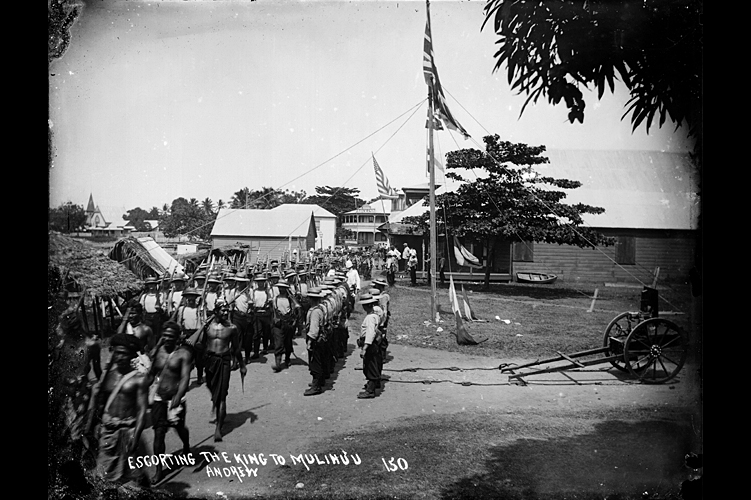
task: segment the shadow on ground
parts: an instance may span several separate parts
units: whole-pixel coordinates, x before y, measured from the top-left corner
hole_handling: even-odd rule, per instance
[[[483,499],[562,498],[573,493],[578,498],[641,498],[644,492],[663,496],[678,493],[682,481],[686,479],[689,471],[684,467],[683,456],[691,450],[691,428],[685,424],[656,420],[650,420],[637,423],[609,420],[596,425],[594,432],[567,438],[549,440],[533,438],[520,439],[509,445],[495,446],[489,449],[490,458],[484,464],[485,472],[462,477],[443,487],[441,493],[441,499]]]
[[[684,456],[692,449],[692,433],[689,413],[658,413],[650,418],[651,408],[634,413],[627,411],[627,419],[605,418],[601,411],[584,417],[575,415],[550,418],[542,415],[469,413],[427,416],[408,420],[401,425],[353,436],[336,436],[316,444],[315,449],[335,453],[345,449],[367,451],[363,457],[363,466],[375,457],[401,456],[410,465],[407,470],[399,473],[385,472],[379,461],[366,468],[328,467],[313,468],[309,471],[289,470],[290,476],[281,483],[293,484],[303,480],[306,491],[295,498],[377,498],[381,495],[393,498],[426,498],[446,500],[469,499],[531,499],[556,500],[565,498],[623,500],[641,499],[646,491],[648,498],[678,499],[682,481],[687,479],[690,471],[684,466]]]

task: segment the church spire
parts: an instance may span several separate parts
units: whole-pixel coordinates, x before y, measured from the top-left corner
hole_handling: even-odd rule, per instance
[[[92,213],[96,211],[96,208],[93,201],[93,194],[90,194],[90,196],[87,207],[86,212],[88,213]]]

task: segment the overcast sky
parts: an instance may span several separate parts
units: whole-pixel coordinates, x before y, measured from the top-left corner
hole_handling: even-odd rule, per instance
[[[425,170],[427,102],[410,117],[412,109],[428,96],[421,69],[426,12],[425,1],[151,1],[99,0],[88,3],[73,28],[70,49],[50,67],[50,119],[54,136],[55,157],[50,180],[50,205],[68,201],[85,206],[91,193],[99,206],[130,209],[160,207],[178,197],[228,201],[241,188],[259,189],[264,186],[313,193],[318,185],[357,187],[365,200],[377,195],[371,157],[372,152],[394,188],[428,182]],[[621,121],[627,96],[620,90],[598,102],[593,93],[587,104],[584,124],[568,124],[565,106],[552,107],[542,100],[519,116],[525,97],[512,94],[504,73],[493,73],[496,36],[487,29],[482,31],[484,1],[433,0],[430,8],[436,64],[451,111],[472,137],[469,141],[447,131],[435,133],[436,150],[441,156],[458,148],[481,148],[483,135],[499,134],[501,139],[558,149],[636,149],[680,152],[690,150],[683,129],[674,134],[672,125],[647,135],[643,127],[632,134],[629,120]]]

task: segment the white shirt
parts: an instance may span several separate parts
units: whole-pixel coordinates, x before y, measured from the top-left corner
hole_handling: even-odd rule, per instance
[[[359,291],[361,283],[359,274],[356,269],[351,268],[347,273],[347,284],[349,288],[355,287],[355,291]]]

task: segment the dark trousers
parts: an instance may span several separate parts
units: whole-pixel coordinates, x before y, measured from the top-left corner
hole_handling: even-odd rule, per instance
[[[255,318],[253,336],[253,350],[256,355],[260,352],[261,343],[266,351],[273,342],[271,327],[271,316],[268,314],[257,314]]]
[[[411,283],[412,285],[416,285],[416,267],[414,266],[409,268]]]
[[[148,324],[151,328],[154,335],[155,342],[158,341],[161,335],[161,326],[163,322],[162,313],[158,312],[152,313],[144,313],[144,322]]]
[[[348,347],[348,340],[349,332],[346,323],[342,326],[340,324],[336,330],[335,329],[336,335],[335,343],[337,357],[342,358],[346,355]]]
[[[250,353],[252,348],[253,331],[252,324],[252,316],[245,313],[234,311],[232,315],[232,323],[238,328],[240,339],[239,344],[244,350],[247,357]]]
[[[381,348],[377,342],[369,345],[365,352],[363,360],[363,372],[366,379],[370,382],[375,382],[377,387],[380,383],[383,363],[383,358]]]
[[[272,331],[274,344],[274,354],[278,356],[284,355],[289,357],[293,351],[293,336],[295,332],[295,326],[291,324],[287,325],[280,322],[272,327]]]
[[[324,380],[323,355],[322,342],[316,341],[311,341],[308,351],[308,365],[309,371],[314,380],[323,386]]]

